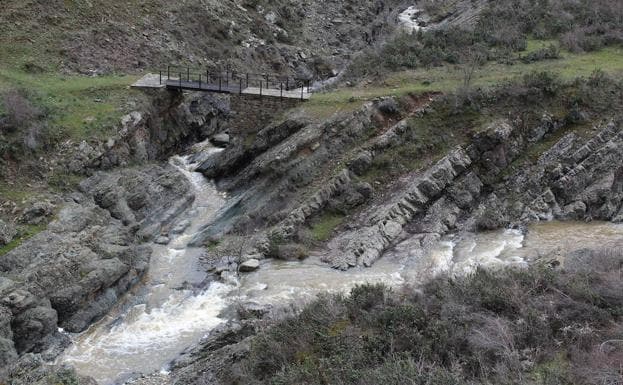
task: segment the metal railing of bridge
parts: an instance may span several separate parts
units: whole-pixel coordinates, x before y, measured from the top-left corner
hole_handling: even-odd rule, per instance
[[[245,91],[254,88],[254,94],[261,96],[267,95],[292,98],[295,92],[300,91],[300,96],[303,101],[310,91],[311,81],[273,74],[263,74],[239,72],[228,69],[224,70],[194,69],[189,67],[173,66],[167,66],[167,70],[159,70],[159,78],[160,84],[172,88],[200,90],[225,93],[250,93]]]

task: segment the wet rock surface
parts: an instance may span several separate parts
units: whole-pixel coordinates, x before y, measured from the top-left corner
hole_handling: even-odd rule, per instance
[[[85,162],[88,169],[107,169],[118,166],[124,166],[131,163],[141,163],[166,159],[186,146],[195,143],[226,129],[226,121],[230,114],[228,97],[206,93],[177,94],[166,91],[154,91],[151,96],[152,105],[142,110],[133,112],[123,117],[118,135],[112,138],[97,151],[92,151]]]
[[[250,337],[256,333],[256,320],[249,321],[236,321],[225,324],[213,330],[201,345],[191,350],[183,357],[174,364],[172,372],[169,378],[170,384],[183,385],[181,384],[217,383],[223,374],[227,373],[228,369],[248,353],[250,348]]]
[[[239,269],[240,272],[251,272],[257,270],[260,266],[260,261],[256,259],[250,259],[240,264]]]

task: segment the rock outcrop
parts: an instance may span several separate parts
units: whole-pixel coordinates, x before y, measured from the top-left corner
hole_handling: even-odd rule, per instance
[[[417,216],[426,212],[433,202],[465,172],[473,161],[462,148],[458,148],[421,175],[413,178],[406,190],[396,195],[393,202],[375,210],[368,219],[369,225],[342,234],[332,241],[329,247],[333,250],[332,257],[324,259],[337,268],[343,269],[360,265],[369,266],[381,256],[384,250],[401,235],[403,227]],[[443,210],[449,210],[445,206]]]
[[[152,249],[141,242],[159,235],[162,226],[167,226],[183,210],[189,206],[194,198],[187,180],[172,166],[146,166],[117,172],[99,173],[81,184],[82,192],[72,194],[48,228],[0,258],[0,362],[7,364],[19,354],[45,351],[61,337],[57,331],[59,327],[71,332],[82,332],[93,322],[106,314],[122,295],[138,282],[147,269]]]
[[[618,164],[623,157],[623,134],[620,120],[595,129],[591,138],[586,140],[573,133],[566,135],[541,156],[532,166],[513,172],[513,164],[546,135],[556,132],[562,126],[546,116],[539,125],[528,130],[520,129],[510,122],[499,121],[475,135],[469,144],[455,148],[450,154],[422,173],[412,176],[402,189],[394,192],[387,203],[367,209],[355,218],[356,228],[341,233],[330,242],[324,260],[337,268],[344,269],[355,266],[370,266],[389,247],[406,236],[420,238],[422,249],[445,233],[457,229],[479,231],[519,225],[542,220],[593,220],[623,221],[623,169]]]
[[[16,235],[17,231],[15,227],[12,223],[8,223],[0,219],[0,246],[2,246],[7,244],[11,242]]]
[[[623,122],[619,120],[594,128],[590,137],[585,138],[573,133],[567,134],[548,150],[544,152],[532,166],[523,169],[510,176],[508,180],[495,186],[495,194],[489,194],[489,205],[480,204],[475,213],[475,220],[479,223],[483,222],[492,207],[497,211],[502,226],[518,221],[525,222],[554,219],[569,220],[602,220],[619,222],[623,221],[623,168],[620,163],[623,156]]]
[[[228,97],[207,93],[196,93],[184,94],[165,91],[154,91],[151,95],[151,105],[146,109],[135,111],[122,118],[121,127],[117,136],[109,139],[100,149],[92,149],[87,157],[87,166],[94,169],[107,169],[117,166],[123,166],[134,163],[141,164],[150,161],[163,160],[191,144],[199,142],[226,129],[226,123],[230,114]]]

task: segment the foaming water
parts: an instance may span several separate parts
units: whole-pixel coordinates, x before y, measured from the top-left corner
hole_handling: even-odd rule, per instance
[[[398,20],[399,26],[403,28],[407,33],[413,33],[423,29],[420,18],[423,11],[415,6],[411,6],[398,15]]]
[[[251,301],[261,304],[281,305],[291,303],[303,303],[313,299],[321,292],[346,292],[356,285],[367,283],[383,283],[394,287],[406,284],[418,284],[440,274],[459,276],[469,274],[479,267],[498,269],[511,266],[524,267],[540,258],[555,258],[568,252],[583,248],[623,247],[623,225],[604,223],[549,222],[530,226],[526,234],[518,230],[502,230],[489,232],[452,234],[442,238],[427,250],[422,249],[419,238],[407,239],[388,252],[370,268],[354,268],[345,272],[334,270],[321,263],[317,256],[300,262],[267,261],[257,272],[243,276],[238,293],[243,301]]]
[[[144,284],[126,296],[116,308],[104,319],[80,335],[74,336],[74,343],[61,358],[61,362],[73,365],[81,374],[93,377],[102,385],[119,383],[136,375],[162,370],[185,349],[200,340],[208,331],[224,321],[218,316],[229,304],[228,295],[235,287],[220,283],[212,283],[206,288],[206,273],[201,269],[200,258],[204,250],[188,246],[190,241],[200,228],[216,218],[220,209],[225,205],[226,198],[216,190],[215,186],[200,174],[192,171],[194,166],[188,162],[188,158],[175,157],[170,160],[191,182],[196,197],[193,205],[172,227],[169,245],[152,245],[153,251],[149,272]]]
[[[537,260],[545,258],[558,260],[563,263],[566,254],[580,249],[619,249],[623,247],[623,225],[603,222],[586,223],[582,222],[559,222],[553,221],[531,225],[525,234],[518,230],[505,230],[477,233],[463,233],[449,235],[443,238],[427,251],[422,251],[418,239],[407,239],[388,252],[385,257],[402,262],[404,275],[410,277],[405,279],[413,283],[422,282],[441,273],[457,276],[469,274],[479,267],[498,269],[510,266],[524,267]]]
[[[282,305],[290,303],[304,303],[314,299],[319,293],[327,293],[346,292],[356,285],[368,283],[383,283],[394,286],[406,283],[405,279],[402,273],[403,266],[396,264],[390,260],[381,259],[370,268],[357,268],[346,271],[340,271],[333,269],[322,263],[318,257],[314,256],[304,261],[268,261],[255,273],[246,275],[241,278],[240,296],[242,300],[252,301],[260,304],[277,305]]]

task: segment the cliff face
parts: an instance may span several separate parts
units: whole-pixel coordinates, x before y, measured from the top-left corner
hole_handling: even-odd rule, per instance
[[[105,315],[123,294],[138,282],[147,269],[151,253],[150,247],[143,245],[141,240],[155,235],[162,225],[169,223],[193,201],[187,180],[170,166],[148,166],[138,169],[97,175],[83,182],[80,193],[72,194],[48,228],[0,259],[0,304],[0,308],[10,321],[3,330],[3,368],[16,353],[47,352],[52,355],[67,342],[58,332],[59,326],[70,332],[80,332]]]

